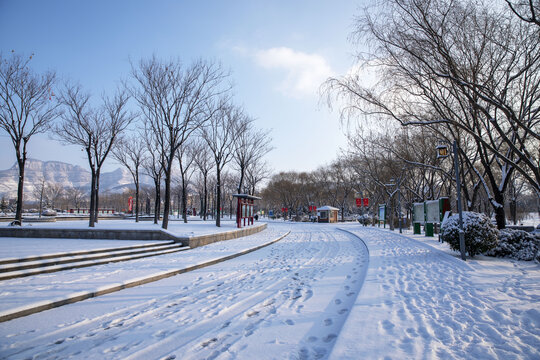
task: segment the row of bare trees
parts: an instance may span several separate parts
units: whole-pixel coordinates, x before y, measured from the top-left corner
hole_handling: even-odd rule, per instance
[[[0,128],[6,131],[12,140],[18,161],[19,175],[16,220],[22,221],[24,169],[27,156],[26,147],[31,135],[53,130],[54,136],[67,144],[79,146],[85,151],[91,173],[89,226],[93,227],[98,219],[100,173],[105,162],[111,155],[130,171],[135,185],[135,214],[138,222],[140,178],[142,174],[152,177],[155,187],[155,223],[160,216],[161,188],[164,187],[162,228],[168,227],[173,182],[178,175],[182,189],[183,219],[187,222],[187,190],[195,170],[204,183],[204,203],[206,207],[208,177],[214,174],[216,181],[216,225],[220,226],[221,177],[226,168],[231,166],[239,172],[237,187],[240,193],[248,177],[252,193],[265,175],[263,158],[271,149],[269,132],[255,129],[255,121],[233,99],[229,75],[218,63],[202,60],[185,65],[179,60],[162,61],[154,56],[132,65],[131,82],[125,81],[113,96],[102,96],[101,100],[95,100],[80,84],[67,83],[54,95],[55,73],[36,74],[29,67],[30,59],[12,53],[9,57],[0,56],[0,87],[1,107]]]
[[[369,214],[376,217],[378,204],[386,204],[391,211],[390,215],[394,220],[401,216],[411,219],[413,203],[449,196],[455,201],[455,184],[452,160],[438,158],[436,148],[439,142],[425,127],[397,127],[389,123],[374,131],[362,127],[349,131],[349,146],[338,159],[329,165],[310,172],[282,172],[273,176],[262,193],[263,198],[261,207],[279,212],[281,208],[287,208],[289,215],[304,215],[309,213],[309,206],[331,205],[340,209],[342,219],[348,214]],[[506,216],[515,224],[534,208],[540,213],[540,205],[534,190],[526,180],[516,173],[509,181],[510,185],[503,195],[509,200],[505,208]],[[464,208],[468,211],[484,212],[491,216],[494,212],[490,201],[473,169],[464,165],[460,175],[463,186]],[[369,198],[369,207],[356,208],[355,198]],[[462,149],[460,156],[474,157],[474,147]]]
[[[501,2],[498,6],[475,0],[386,0],[367,10],[357,19],[355,36],[358,41],[366,41],[370,47],[370,54],[362,53],[358,58],[360,71],[327,81],[324,88],[330,101],[343,105],[343,119],[365,124],[358,129],[369,129],[389,121],[411,129],[427,138],[448,144],[456,141],[459,147],[459,157],[464,183],[463,193],[472,209],[478,197],[486,197],[500,229],[506,227],[505,207],[510,189],[523,182],[540,197],[540,28],[537,18],[540,6],[537,0]],[[426,154],[420,153],[413,158],[405,147],[392,156],[409,165],[413,163],[421,170],[434,169],[442,170],[441,166],[426,162]],[[375,85],[366,81],[366,71],[377,73],[379,80]],[[359,143],[377,148],[378,144],[368,144],[356,133]],[[434,187],[429,190],[439,192],[441,188]],[[443,172],[436,175],[444,178]],[[427,140],[415,139],[421,143]]]

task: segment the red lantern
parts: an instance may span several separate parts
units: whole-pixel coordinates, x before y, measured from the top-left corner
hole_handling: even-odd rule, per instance
[[[369,198],[364,198],[363,201],[363,205],[364,207],[368,207],[369,205]]]
[[[363,199],[359,198],[354,199],[356,200],[356,206],[358,207],[362,206],[362,200]]]

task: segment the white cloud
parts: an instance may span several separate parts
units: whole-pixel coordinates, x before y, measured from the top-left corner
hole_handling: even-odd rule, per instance
[[[325,58],[317,54],[310,54],[298,51],[285,47],[279,47],[256,51],[254,55],[255,60],[258,65],[266,69],[275,69],[285,71],[285,78],[279,83],[279,89],[288,96],[296,97],[300,97],[316,95],[320,86],[329,76],[333,75],[333,71]]]

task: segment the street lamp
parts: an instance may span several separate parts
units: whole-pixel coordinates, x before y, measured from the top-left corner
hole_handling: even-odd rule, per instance
[[[459,168],[458,149],[457,142],[455,139],[453,142],[453,150],[454,162],[455,176],[457,196],[457,203],[459,218],[458,225],[459,223],[459,228],[458,232],[459,236],[460,250],[462,260],[466,261],[465,246],[464,236],[463,221],[462,210],[461,189],[461,185],[459,172]],[[438,152],[437,158],[444,158],[449,156],[447,146],[444,144],[439,144],[436,148]]]
[[[401,194],[400,187],[401,179],[401,175],[398,179],[397,183],[397,188],[390,194],[390,198],[392,198],[397,191],[398,197],[398,217],[399,233],[402,234],[402,224],[401,203]],[[394,180],[392,177],[389,184],[383,184],[388,187],[392,187],[396,186],[395,182],[394,184]],[[394,210],[392,206],[392,210],[391,215],[392,213],[391,222],[391,230],[394,230],[393,225],[393,216]]]

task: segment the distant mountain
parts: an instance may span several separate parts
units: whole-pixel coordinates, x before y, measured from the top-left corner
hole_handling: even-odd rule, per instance
[[[34,188],[43,179],[48,182],[61,184],[65,188],[81,188],[86,190],[90,188],[91,174],[89,171],[79,166],[57,161],[43,161],[32,159],[28,159],[25,168],[25,185],[24,190],[26,199],[31,199]],[[119,168],[111,172],[105,172],[100,175],[100,192],[122,192],[128,188],[135,188],[130,173],[125,169]],[[4,170],[0,170],[0,196],[4,196],[8,198],[15,198],[17,190],[18,168],[17,162],[10,169]],[[146,183],[151,183],[148,181],[142,181]]]

